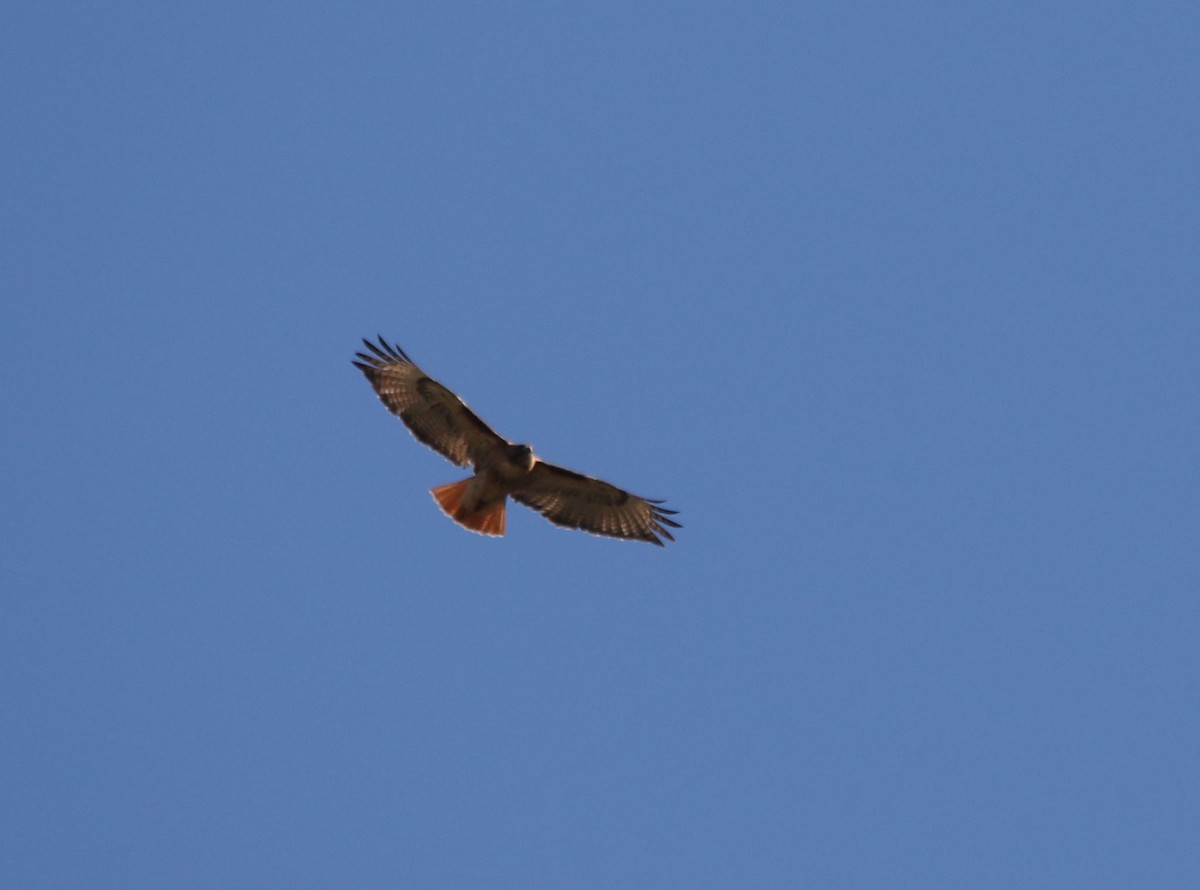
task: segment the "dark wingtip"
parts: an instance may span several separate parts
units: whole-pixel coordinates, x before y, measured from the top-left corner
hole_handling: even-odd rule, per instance
[[[683,526],[678,522],[668,517],[678,515],[678,510],[666,508],[660,505],[665,501],[646,499],[652,506],[652,512],[656,521],[677,528]]]
[[[380,360],[386,363],[395,363],[399,362],[412,364],[411,360],[404,351],[394,344],[389,344],[381,335],[377,335],[377,342],[373,342],[363,337],[362,342],[375,358],[359,353],[360,357],[372,362]]]

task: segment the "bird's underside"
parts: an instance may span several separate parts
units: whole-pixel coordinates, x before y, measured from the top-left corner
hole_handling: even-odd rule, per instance
[[[502,536],[505,530],[505,507],[508,496],[537,511],[554,524],[600,535],[663,545],[663,539],[674,540],[669,528],[681,528],[661,501],[639,497],[603,481],[539,460],[528,445],[513,444],[497,434],[451,391],[422,372],[400,348],[379,338],[377,343],[363,339],[368,352],[358,352],[354,364],[363,372],[388,410],[400,417],[415,437],[457,465],[474,467],[473,477],[431,489],[440,509],[463,527],[485,535]]]

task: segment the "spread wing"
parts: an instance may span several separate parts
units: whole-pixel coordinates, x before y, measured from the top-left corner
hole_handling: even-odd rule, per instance
[[[508,443],[468,408],[460,398],[420,370],[398,346],[388,344],[381,336],[377,344],[363,340],[370,354],[359,352],[353,364],[363,372],[386,407],[400,417],[415,437],[457,465],[477,464]]]
[[[674,540],[666,525],[678,529],[681,525],[668,517],[678,511],[663,508],[660,501],[639,497],[598,479],[539,461],[510,494],[513,499],[534,509],[555,524],[613,537],[645,541],[664,546],[659,536]]]

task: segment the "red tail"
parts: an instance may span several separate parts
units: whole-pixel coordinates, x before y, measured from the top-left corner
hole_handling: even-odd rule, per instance
[[[505,532],[506,499],[502,497],[498,502],[473,511],[465,510],[462,503],[465,494],[472,480],[468,478],[456,483],[452,483],[430,489],[441,510],[457,523],[470,530],[490,536],[503,536]]]

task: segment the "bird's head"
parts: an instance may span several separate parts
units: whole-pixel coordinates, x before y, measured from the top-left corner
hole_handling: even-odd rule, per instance
[[[527,472],[532,470],[536,460],[531,446],[526,444],[512,446],[511,455],[514,462]]]

